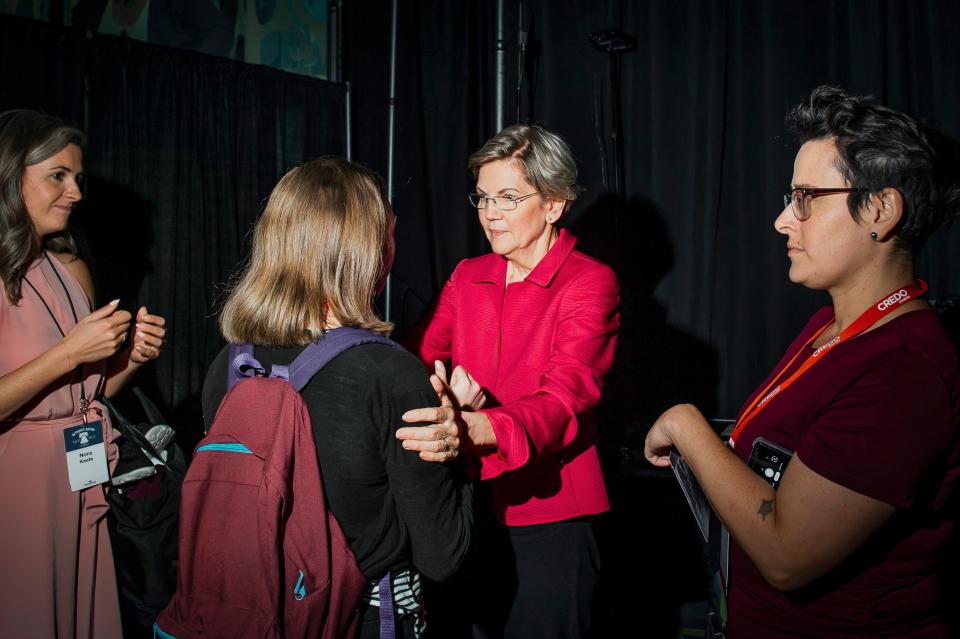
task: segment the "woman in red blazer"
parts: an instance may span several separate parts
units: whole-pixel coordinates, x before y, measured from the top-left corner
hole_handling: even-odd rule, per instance
[[[459,263],[413,346],[424,363],[449,362],[455,367],[451,386],[484,390],[470,398],[460,391],[465,438],[480,462],[480,478],[489,482],[493,508],[504,543],[500,551],[483,554],[481,572],[497,581],[482,588],[480,628],[496,637],[578,637],[589,633],[593,593],[599,569],[592,517],[610,509],[596,448],[596,428],[590,413],[599,401],[603,379],[612,364],[618,329],[618,286],[611,268],[575,250],[576,237],[556,226],[577,196],[577,170],[568,146],[559,136],[538,127],[515,125],[504,130],[485,143],[467,162],[477,180],[476,192],[468,195],[493,251],[489,254]],[[418,441],[410,428],[398,432],[408,448],[436,454],[457,443],[449,439],[431,442]],[[430,419],[438,410],[430,407],[431,415],[409,415],[408,420]],[[495,601],[498,592],[506,592],[502,601]],[[473,584],[484,576],[470,575]]]

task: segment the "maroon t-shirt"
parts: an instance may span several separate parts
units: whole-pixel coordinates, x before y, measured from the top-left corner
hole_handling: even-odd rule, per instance
[[[836,569],[801,590],[785,593],[771,587],[743,551],[733,543],[730,562],[729,635],[732,639],[743,637],[947,637],[938,609],[940,582],[937,569],[956,516],[946,505],[960,470],[960,379],[956,351],[933,310],[912,311],[836,347],[761,410],[741,432],[735,451],[746,462],[756,437],[762,437],[794,452],[813,472],[854,491],[891,504],[899,510],[893,519]],[[834,316],[830,306],[815,314],[769,377],[748,400],[747,406],[809,339]],[[781,379],[786,377],[806,359],[802,354]]]

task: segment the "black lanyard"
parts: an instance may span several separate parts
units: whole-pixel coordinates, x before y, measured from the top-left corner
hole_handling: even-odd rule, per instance
[[[23,280],[36,294],[42,303],[63,338],[65,338],[65,333],[48,304],[34,285],[24,276]],[[51,261],[50,265],[62,288],[66,296],[75,324],[78,324],[79,320],[70,294],[66,286],[55,265]],[[84,385],[83,364],[79,364],[80,379],[79,383],[80,389],[80,398],[79,403],[82,416],[85,422],[87,419],[88,401],[85,394]],[[48,255],[44,250],[43,259],[50,260]]]

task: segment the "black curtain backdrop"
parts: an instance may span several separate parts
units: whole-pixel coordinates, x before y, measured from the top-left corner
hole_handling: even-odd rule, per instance
[[[527,38],[521,90],[517,93],[519,1],[506,0],[507,124],[519,121],[541,124],[564,135],[575,151],[585,191],[566,223],[580,238],[580,248],[612,264],[621,282],[623,322],[617,359],[600,408],[601,446],[615,510],[605,529],[605,578],[600,636],[634,636],[641,619],[644,637],[675,637],[682,624],[697,624],[679,604],[706,597],[709,578],[703,567],[698,533],[671,475],[651,470],[638,454],[648,427],[664,409],[682,400],[695,403],[709,416],[730,419],[827,295],[789,283],[785,239],[772,228],[791,176],[797,142],[784,132],[783,115],[819,84],[834,84],[910,113],[960,138],[960,72],[955,25],[960,24],[960,3],[944,1],[732,0],[662,2],[525,0],[521,5]],[[464,196],[474,187],[465,160],[494,130],[495,2],[400,1],[399,8],[397,186],[394,202],[399,219],[394,308],[401,331],[415,322],[459,260],[489,250]],[[383,171],[386,167],[390,3],[346,2],[344,9],[344,74],[354,87],[357,158]],[[956,225],[933,236],[918,262],[918,273],[929,282],[931,298],[960,293],[960,228]],[[611,56],[590,46],[589,33],[613,27],[635,38],[636,50]],[[624,167],[622,185],[616,183],[616,130]],[[462,636],[463,629],[442,628],[439,636]],[[456,599],[439,608],[459,610]]]
[[[826,296],[788,283],[784,239],[772,229],[798,146],[783,130],[783,114],[818,84],[833,83],[919,117],[960,138],[960,64],[955,43],[960,3],[928,0],[740,0],[622,1],[524,0],[522,10],[527,40],[521,87],[517,94],[519,1],[506,0],[507,121],[537,122],[562,134],[573,146],[586,190],[566,222],[580,237],[582,249],[612,264],[621,282],[623,327],[618,355],[600,410],[601,443],[616,511],[607,532],[602,636],[634,635],[640,619],[645,636],[677,636],[680,603],[707,596],[696,532],[671,476],[652,471],[635,456],[652,419],[674,402],[694,401],[710,416],[731,417]],[[87,128],[88,200],[74,218],[89,246],[101,301],[120,296],[130,309],[143,302],[172,321],[169,350],[145,376],[168,407],[177,407],[182,423],[200,424],[196,398],[206,366],[220,344],[214,320],[215,299],[245,246],[246,235],[262,201],[282,172],[305,157],[344,152],[344,88],[313,79],[0,15],[0,108],[42,108]],[[401,333],[420,317],[459,260],[489,250],[464,196],[474,187],[464,162],[493,131],[495,1],[399,0],[396,205],[399,219],[393,307]],[[352,84],[354,158],[386,173],[390,2],[346,1],[343,7],[343,77]],[[917,264],[934,297],[960,293],[960,230],[956,225],[933,238]],[[612,56],[591,47],[589,33],[614,27],[634,37],[637,49]],[[649,556],[670,559],[650,577]],[[623,155],[622,183],[617,180],[617,154]]]
[[[658,310],[664,326],[685,344],[667,349],[626,321],[623,336],[633,357],[650,369],[632,383],[650,409],[629,419],[641,427],[670,402],[692,395],[666,389],[670,382],[706,375],[698,366],[715,361],[716,385],[704,400],[714,416],[730,418],[826,296],[788,283],[784,238],[772,229],[791,175],[797,144],[783,128],[784,113],[819,84],[836,84],[933,123],[955,137],[960,135],[960,72],[953,27],[960,22],[960,5],[954,2],[806,1],[568,2],[529,0],[522,3],[528,39],[519,120],[542,124],[564,135],[575,151],[586,190],[567,221],[587,248],[616,266],[624,289],[625,312],[646,316]],[[429,0],[400,3],[398,73],[398,152],[395,205],[400,219],[398,260],[394,270],[402,328],[417,316],[412,309],[431,299],[459,260],[489,250],[464,196],[474,185],[464,167],[468,155],[493,133],[495,1],[455,3]],[[347,2],[345,7],[344,76],[354,84],[357,158],[385,171],[390,3]],[[615,184],[610,55],[591,48],[589,33],[610,28],[622,30],[637,40],[637,50],[618,55],[624,185],[619,194]],[[935,235],[919,260],[918,272],[929,281],[931,298],[960,292],[957,227]],[[507,0],[507,125],[517,120],[518,2]]]
[[[173,50],[123,38],[95,35],[29,20],[0,16],[0,108],[36,108],[61,116],[87,130],[85,165],[88,179],[85,199],[72,218],[94,273],[99,304],[120,296],[122,305],[134,312],[143,303],[169,321],[169,340],[163,356],[139,374],[138,381],[166,406],[188,440],[200,436],[200,393],[207,366],[223,343],[216,324],[216,308],[225,284],[248,247],[248,234],[266,196],[282,174],[303,160],[322,155],[343,155],[346,151],[345,86],[209,56]]]
[[[398,21],[396,162],[393,204],[399,219],[396,231],[398,250],[393,272],[394,316],[400,335],[421,317],[456,263],[464,257],[486,251],[486,242],[465,200],[473,185],[465,168],[466,156],[488,136],[492,116],[491,85],[487,79],[492,70],[493,15],[488,2],[400,2]],[[390,2],[344,2],[343,78],[351,83],[354,124],[354,156],[386,176],[388,161],[388,118],[390,35]]]

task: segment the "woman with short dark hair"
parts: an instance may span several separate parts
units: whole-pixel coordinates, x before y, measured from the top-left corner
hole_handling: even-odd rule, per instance
[[[831,87],[819,87],[787,116],[788,126],[798,133],[802,145],[795,159],[792,185],[774,226],[786,239],[790,281],[830,293],[832,303],[815,314],[773,371],[742,407],[728,449],[693,405],[676,405],[657,419],[646,440],[646,456],[657,466],[669,465],[668,453],[675,449],[686,459],[732,538],[729,581],[729,637],[948,637],[940,602],[940,562],[957,518],[950,504],[960,467],[960,379],[956,352],[933,310],[920,298],[927,286],[914,275],[914,255],[946,216],[956,214],[960,201],[956,176],[938,172],[938,160],[923,131],[912,118]]]

